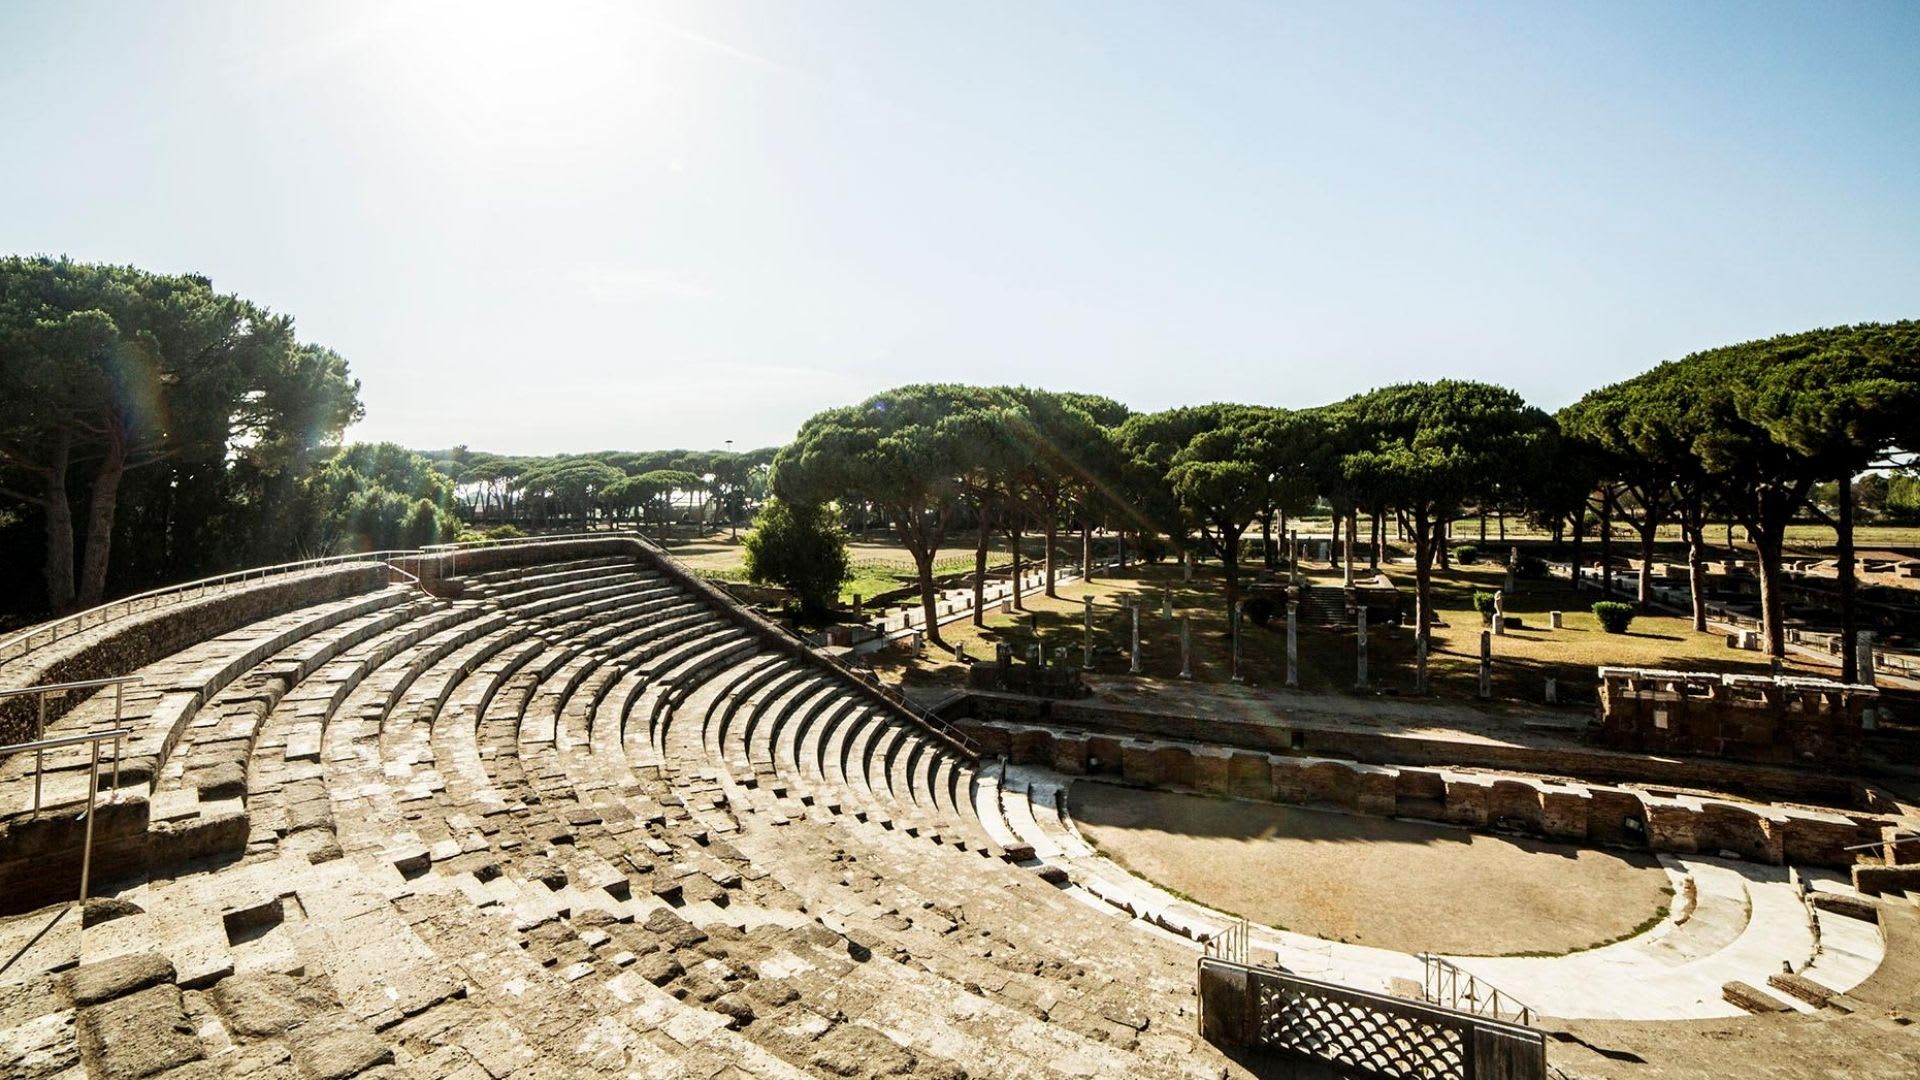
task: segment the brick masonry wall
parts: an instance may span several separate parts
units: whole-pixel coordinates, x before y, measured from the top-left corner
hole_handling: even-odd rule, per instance
[[[1006,755],[1013,763],[1046,765],[1072,775],[1105,775],[1142,787],[1183,789],[1264,801],[1336,807],[1368,814],[1436,820],[1479,829],[1519,832],[1579,844],[1613,845],[1676,853],[1727,854],[1750,861],[1848,868],[1855,858],[1846,848],[1876,839],[1887,821],[1862,814],[1840,814],[1689,796],[1666,797],[1649,792],[1512,776],[1455,773],[1444,770],[1277,753],[1147,737],[1122,737],[1020,722],[965,719],[957,724],[990,755]]]
[[[1832,773],[1703,759],[1665,758],[1593,748],[1571,747],[1550,748],[1458,741],[1316,726],[1277,709],[1273,722],[1254,723],[1228,718],[1156,713],[1093,702],[1043,701],[1023,697],[976,692],[944,711],[949,717],[1036,722],[1059,728],[1174,739],[1280,753],[1305,753],[1384,765],[1468,766],[1569,776],[1600,783],[1636,782],[1703,788],[1765,799],[1791,799],[1835,807],[1856,808],[1870,805],[1860,783]]]

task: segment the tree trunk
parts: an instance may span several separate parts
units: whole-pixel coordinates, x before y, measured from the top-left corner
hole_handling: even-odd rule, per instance
[[[44,496],[40,503],[44,513],[45,555],[43,574],[49,607],[58,615],[73,609],[75,594],[75,567],[71,507],[68,497],[66,479],[70,455],[71,435],[63,429],[56,439],[51,460],[43,472]]]
[[[1507,534],[1504,507],[1498,507],[1496,510],[1498,525],[1498,534],[1500,542],[1505,545],[1507,538]]]
[[[1585,510],[1584,506],[1572,516],[1572,535],[1570,547],[1570,562],[1571,574],[1576,601],[1578,603],[1578,587],[1580,582],[1582,567],[1582,544],[1584,533],[1584,522]]]
[[[1705,562],[1704,543],[1704,523],[1696,517],[1683,523],[1688,545],[1688,554],[1692,627],[1695,632],[1705,632],[1707,619],[1704,567]]]
[[[1227,617],[1231,627],[1239,597],[1239,580],[1238,553],[1241,531],[1223,528],[1220,535],[1219,550],[1222,558]]]
[[[1012,585],[1011,598],[1013,610],[1024,610],[1021,598],[1021,582],[1023,561],[1021,544],[1022,534],[1022,516],[1017,508],[1009,511],[1010,523],[1009,531],[1012,553],[1011,583]]]
[[[1852,682],[1856,680],[1857,651],[1856,564],[1853,528],[1854,504],[1852,489],[1852,475],[1839,477],[1837,534],[1838,582],[1841,616],[1841,682]]]
[[[1091,583],[1095,577],[1094,558],[1092,534],[1092,527],[1089,519],[1083,518],[1081,523],[1082,543],[1082,583]]]
[[[972,622],[977,627],[985,627],[984,598],[988,561],[990,506],[989,496],[982,494],[979,514],[975,560],[975,572],[973,586],[973,601]]]
[[[1377,509],[1369,513],[1371,522],[1369,560],[1370,570],[1375,573],[1379,572],[1381,559],[1381,550],[1385,541],[1385,533],[1384,522],[1380,513]]]
[[[1444,524],[1428,522],[1425,513],[1417,511],[1414,516],[1413,527],[1415,549],[1415,627],[1416,655],[1428,650],[1430,643],[1431,574],[1436,542],[1438,530],[1444,528]],[[1416,669],[1415,694],[1428,693],[1427,673],[1424,665]]]
[[[1613,594],[1611,571],[1612,512],[1613,498],[1611,490],[1607,489],[1602,492],[1600,525],[1602,597],[1610,599]]]
[[[1047,597],[1058,599],[1056,588],[1056,557],[1055,553],[1058,531],[1058,507],[1048,507],[1047,519],[1044,525],[1045,549],[1044,572],[1045,576],[1044,593]]]
[[[1263,546],[1263,563],[1266,569],[1273,570],[1277,568],[1277,557],[1274,549],[1272,527],[1275,516],[1271,510],[1259,516]]]
[[[110,433],[107,454],[95,476],[90,501],[79,600],[80,607],[91,607],[103,603],[119,487],[125,470],[125,446],[119,432]]]
[[[1430,556],[1442,572],[1451,570],[1450,533],[1451,519],[1443,518],[1432,523],[1435,549]]]
[[[1344,515],[1335,507],[1331,515],[1330,538],[1328,549],[1328,561],[1330,569],[1341,564],[1339,548]]]
[[[928,644],[943,649],[947,647],[940,633],[938,622],[933,570],[934,554],[933,549],[914,549],[912,553],[915,561],[923,615],[923,630]]]
[[[1782,531],[1771,526],[1759,528],[1748,526],[1749,539],[1754,543],[1759,582],[1763,627],[1769,658],[1784,658],[1784,599],[1780,574],[1780,558],[1783,541]]]
[[[1488,541],[1487,522],[1487,515],[1483,507],[1481,508],[1478,515],[1478,542],[1480,546],[1484,547]]]

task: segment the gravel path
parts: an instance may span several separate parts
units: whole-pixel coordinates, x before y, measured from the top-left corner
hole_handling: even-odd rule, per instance
[[[1586,948],[1633,932],[1669,901],[1667,875],[1650,855],[1579,848],[1484,834],[1438,825],[1176,793],[1143,791],[1083,780],[1071,787],[1070,806],[1081,831],[1105,854],[1162,886],[1254,921],[1316,936],[1411,952],[1428,951],[1461,955],[1556,954]]]

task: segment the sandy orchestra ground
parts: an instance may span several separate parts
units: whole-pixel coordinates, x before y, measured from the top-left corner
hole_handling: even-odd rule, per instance
[[[1151,881],[1253,921],[1313,935],[1396,950],[1464,955],[1561,954],[1616,939],[1642,927],[1670,901],[1667,874],[1650,855],[1580,848],[1491,835],[1439,825],[1170,792],[1150,792],[1084,780],[1071,788],[1070,806],[1082,833],[1108,856]]]

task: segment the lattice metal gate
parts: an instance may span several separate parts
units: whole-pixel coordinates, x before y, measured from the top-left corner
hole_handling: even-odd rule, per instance
[[[1452,1010],[1212,958],[1199,962],[1203,1035],[1219,1045],[1263,1046],[1330,1062],[1354,1073],[1398,1080],[1541,1080],[1546,1074],[1544,1034],[1535,1030]]]

